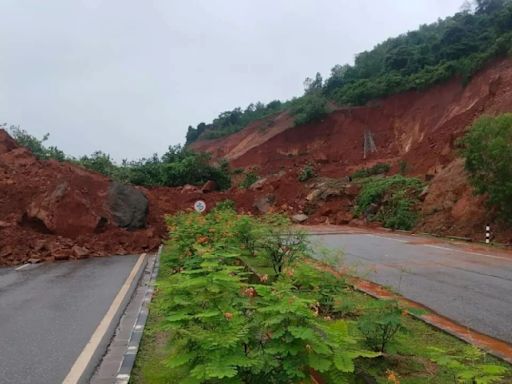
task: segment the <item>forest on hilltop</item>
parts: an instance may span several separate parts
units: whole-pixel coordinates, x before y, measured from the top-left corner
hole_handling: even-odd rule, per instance
[[[275,100],[265,105],[260,102],[250,104],[245,110],[239,107],[222,113],[209,124],[202,122],[195,127],[189,126],[186,137],[186,143],[190,144],[199,139],[212,139],[226,136],[241,130],[253,121],[269,117],[279,112],[286,110],[295,116],[295,123],[299,125],[316,120],[328,113],[329,102],[341,106],[352,106],[363,105],[372,100],[409,90],[421,90],[455,76],[466,82],[491,59],[511,54],[512,40],[512,0],[476,0],[473,4],[466,1],[460,11],[456,14],[428,25],[422,25],[417,30],[408,32],[380,43],[371,50],[357,54],[353,65],[336,65],[332,68],[330,76],[324,81],[318,72],[314,78],[307,78],[304,83],[305,89],[304,95],[285,102]]]

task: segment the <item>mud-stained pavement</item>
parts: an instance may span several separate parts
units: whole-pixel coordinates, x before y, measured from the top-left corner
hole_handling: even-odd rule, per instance
[[[421,304],[450,319],[484,334],[512,343],[512,257],[511,253],[485,249],[484,247],[459,246],[433,239],[353,229],[348,228],[335,233],[326,228],[316,231],[317,235],[311,237],[316,246],[340,249],[344,252],[343,261],[358,276],[389,288],[407,298]]]

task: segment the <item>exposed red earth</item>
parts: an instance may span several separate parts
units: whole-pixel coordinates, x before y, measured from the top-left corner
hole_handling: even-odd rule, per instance
[[[483,114],[496,114],[512,110],[512,59],[496,61],[480,72],[465,87],[458,78],[421,92],[411,91],[376,101],[365,107],[337,109],[319,122],[293,127],[293,118],[285,113],[253,123],[236,134],[216,140],[200,140],[192,145],[192,149],[212,152],[216,158],[227,158],[233,167],[253,168],[262,178],[249,189],[236,188],[242,176],[235,176],[233,189],[223,192],[211,191],[211,184],[204,192],[198,187],[188,186],[177,188],[130,188],[143,193],[149,202],[145,228],[131,230],[119,227],[109,202],[112,183],[108,178],[72,164],[37,160],[28,150],[18,147],[5,131],[0,130],[0,265],[13,265],[32,259],[62,259],[148,251],[156,248],[165,236],[164,214],[191,209],[195,200],[204,199],[210,209],[218,201],[232,199],[239,210],[256,214],[266,212],[284,212],[308,224],[346,224],[364,226],[365,222],[352,216],[353,204],[359,190],[357,185],[346,180],[354,170],[381,162],[392,164],[391,174],[398,172],[400,161],[407,162],[407,175],[419,177],[429,182],[421,207],[422,219],[415,231],[460,236],[482,241],[484,224],[491,222],[496,241],[512,243],[512,229],[501,226],[485,208],[484,198],[474,196],[467,180],[462,161],[457,155],[457,140],[474,120]],[[319,177],[304,183],[298,181],[298,173],[308,162],[313,164]],[[377,150],[363,159],[364,130],[371,131]]]
[[[108,178],[85,170],[72,164],[37,160],[29,150],[17,146],[14,141],[4,130],[0,130],[0,265],[13,265],[32,259],[62,259],[142,252],[157,248],[165,231],[158,208],[150,201],[146,228],[135,230],[124,229],[117,226],[107,203],[110,185]]]
[[[236,167],[253,167],[262,175],[287,172],[282,185],[291,192],[287,200],[289,205],[295,205],[295,198],[302,198],[308,189],[287,177],[295,174],[307,163],[312,162],[321,176],[341,178],[362,167],[367,167],[379,162],[390,163],[393,167],[391,173],[397,173],[401,160],[407,164],[407,175],[416,176],[431,182],[421,207],[423,219],[415,230],[438,234],[461,236],[479,240],[483,239],[483,229],[486,223],[491,223],[496,240],[505,243],[512,243],[512,230],[501,225],[485,207],[483,198],[474,196],[463,168],[463,162],[457,155],[457,140],[474,120],[484,114],[493,115],[512,111],[512,59],[494,61],[480,72],[466,85],[458,78],[422,91],[410,91],[373,102],[366,107],[338,109],[319,122],[293,127],[293,120],[284,113],[276,117],[273,123],[266,121],[256,122],[234,135],[221,139],[200,141],[193,144],[194,149],[213,152],[217,157],[225,157]],[[308,219],[308,223],[345,223],[350,217],[350,196],[328,198]],[[363,158],[363,139],[365,130],[370,130],[378,151]],[[275,194],[282,196],[278,189]]]

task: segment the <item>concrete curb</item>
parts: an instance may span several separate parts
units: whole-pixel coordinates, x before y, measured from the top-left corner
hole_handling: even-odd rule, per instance
[[[138,284],[147,263],[148,257],[145,253],[140,256],[132,270],[120,289],[107,313],[100,323],[89,341],[84,348],[68,374],[62,384],[77,384],[88,383],[94,373],[96,368],[101,361],[108,347],[123,314]]]
[[[163,246],[161,245],[158,251],[154,262],[149,281],[144,294],[144,298],[139,308],[137,318],[131,332],[126,352],[124,354],[115,379],[115,384],[126,384],[129,382],[131,375],[144,330],[145,325],[149,314],[148,306],[151,301],[154,292],[154,288],[159,269],[160,257]]]
[[[430,308],[426,306],[401,296],[378,284],[356,277],[347,275],[330,267],[315,259],[310,259],[309,264],[318,269],[332,274],[337,277],[344,277],[349,285],[358,291],[368,295],[379,300],[397,300],[403,307],[411,309],[417,309],[427,312],[424,314],[416,314],[411,311],[407,311],[409,315],[439,330],[477,347],[494,356],[512,365],[512,345],[502,340],[483,334],[468,327],[462,325],[446,317],[439,314]]]
[[[484,334],[470,328],[462,325],[444,316],[439,314],[430,308],[414,301],[410,300],[392,292],[378,284],[364,280],[358,278],[351,282],[354,288],[370,296],[380,300],[396,300],[404,306],[427,311],[425,314],[417,314],[407,311],[411,316],[429,325],[461,340],[469,344],[473,345],[498,358],[512,365],[512,345],[504,341]]]

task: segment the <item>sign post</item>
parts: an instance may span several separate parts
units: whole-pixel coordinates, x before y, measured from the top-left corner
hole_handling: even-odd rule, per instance
[[[199,200],[194,203],[194,207],[195,211],[199,213],[203,213],[206,209],[206,204],[203,200]]]

